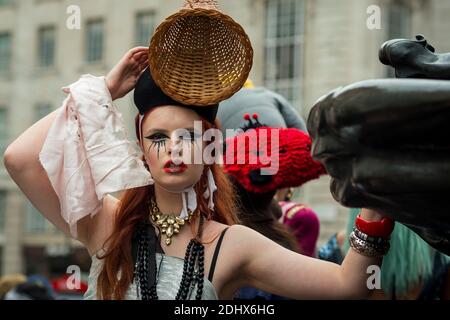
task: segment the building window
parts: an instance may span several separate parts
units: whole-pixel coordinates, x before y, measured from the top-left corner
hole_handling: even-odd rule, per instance
[[[8,123],[8,109],[3,107],[0,107],[0,155],[3,155],[5,151],[8,144],[8,140],[9,136],[8,131],[9,126]]]
[[[0,0],[0,6],[13,4],[15,0]]]
[[[54,27],[50,26],[46,27],[39,28],[38,36],[38,40],[39,42],[38,46],[39,62],[39,66],[44,67],[48,67],[54,65],[55,53],[55,42],[56,32]]]
[[[0,33],[0,73],[10,71],[11,63],[12,38],[10,33]]]
[[[88,63],[92,63],[101,62],[103,58],[104,42],[104,25],[103,20],[92,20],[87,23],[86,32],[86,43],[85,48],[86,46],[85,58]]]
[[[387,40],[402,38],[406,38],[407,39],[411,38],[411,20],[412,12],[411,5],[409,1],[392,0],[388,5],[387,26]],[[386,73],[387,77],[395,77],[395,70],[391,67],[386,67]]]
[[[287,98],[295,107],[299,108],[301,100],[302,64],[304,33],[304,0],[266,0],[266,21],[265,44],[265,57],[264,80],[265,86],[273,90]]]
[[[6,218],[6,195],[7,195],[6,191],[2,190],[0,190],[0,233],[4,233],[5,224]]]
[[[155,12],[143,12],[136,15],[136,24],[135,28],[136,32],[135,37],[135,44],[138,46],[149,46],[150,40],[153,34],[155,27]]]

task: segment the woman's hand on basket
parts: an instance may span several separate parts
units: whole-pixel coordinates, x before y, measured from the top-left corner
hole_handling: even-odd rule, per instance
[[[106,83],[113,100],[115,100],[123,97],[131,91],[135,86],[140,76],[148,65],[148,59],[149,49],[146,47],[136,47],[127,52],[121,59],[114,68],[110,71],[106,77]]]

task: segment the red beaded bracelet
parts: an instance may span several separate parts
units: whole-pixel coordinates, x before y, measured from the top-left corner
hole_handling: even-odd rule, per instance
[[[394,220],[390,218],[385,217],[380,221],[369,221],[362,219],[360,213],[356,219],[355,224],[356,228],[369,236],[373,237],[377,237],[388,238],[392,232],[394,228]]]

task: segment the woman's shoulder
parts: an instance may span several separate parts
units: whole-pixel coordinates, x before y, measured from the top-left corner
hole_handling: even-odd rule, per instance
[[[219,234],[226,230],[226,234],[230,234],[241,235],[239,234],[245,235],[252,232],[256,232],[254,230],[243,225],[239,224],[228,225],[212,220],[210,220],[206,226],[205,231],[206,229],[208,233],[212,233]]]
[[[242,244],[246,242],[253,239],[259,239],[264,236],[252,229],[246,226],[239,224],[227,225],[216,222],[216,226],[217,230],[215,233],[219,235],[223,231],[226,229],[226,233],[224,236],[224,242],[234,247],[236,243],[237,244]]]
[[[220,250],[218,275],[223,275],[218,277],[218,278],[223,280],[223,283],[235,283],[242,284],[243,276],[243,271],[257,252],[263,252],[275,244],[270,240],[251,228],[239,224],[235,224],[230,226],[224,226],[228,228],[222,242]]]
[[[256,235],[256,236],[261,235],[253,230],[245,226],[237,224],[231,225],[224,224],[213,220],[209,220],[204,226],[203,233],[202,237],[206,243],[215,244],[217,243],[219,238],[223,233],[222,243],[222,247],[228,248],[230,247],[234,247],[236,243],[242,242],[243,240],[251,238]]]
[[[229,227],[229,231],[237,235],[241,235],[245,236],[252,235],[259,235],[261,234],[251,228],[241,224],[235,224],[230,226]]]

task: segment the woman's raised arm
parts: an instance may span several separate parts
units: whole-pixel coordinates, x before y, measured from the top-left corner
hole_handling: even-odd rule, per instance
[[[137,80],[147,65],[148,57],[148,48],[138,47],[127,52],[104,80],[90,76],[84,76],[76,83],[64,90],[69,95],[62,107],[54,111],[34,124],[9,145],[4,154],[4,164],[11,177],[30,201],[49,221],[66,234],[74,236],[73,230],[76,230],[76,238],[85,243],[89,235],[94,232],[91,228],[91,219],[83,215],[82,208],[96,208],[95,212],[88,212],[91,216],[101,213],[101,209],[105,207],[111,208],[116,206],[103,205],[107,197],[98,205],[99,194],[111,189],[112,181],[104,183],[100,192],[94,176],[87,180],[86,175],[91,173],[85,163],[89,162],[90,166],[98,166],[92,172],[101,171],[98,154],[104,153],[107,158],[109,149],[116,151],[121,148],[125,148],[126,141],[112,141],[116,131],[121,129],[116,124],[117,115],[112,105],[112,100],[122,97],[132,90]],[[137,169],[129,164],[133,158],[131,154],[129,158],[112,160],[124,160],[124,164],[113,175],[111,179],[117,186],[126,185],[123,177],[127,169]],[[75,185],[87,181],[92,190],[76,189]],[[73,198],[72,191],[78,191],[78,195]],[[107,111],[102,107],[106,105],[111,106]],[[98,134],[103,128],[105,132],[102,136]],[[112,174],[100,172],[106,176]],[[77,179],[77,174],[83,178]]]
[[[4,164],[11,177],[26,196],[41,213],[64,233],[69,234],[69,227],[60,214],[60,204],[57,196],[44,169],[39,161],[39,154],[43,146],[49,130],[59,110],[56,110],[34,124],[23,133],[13,142],[7,148],[4,155]]]

